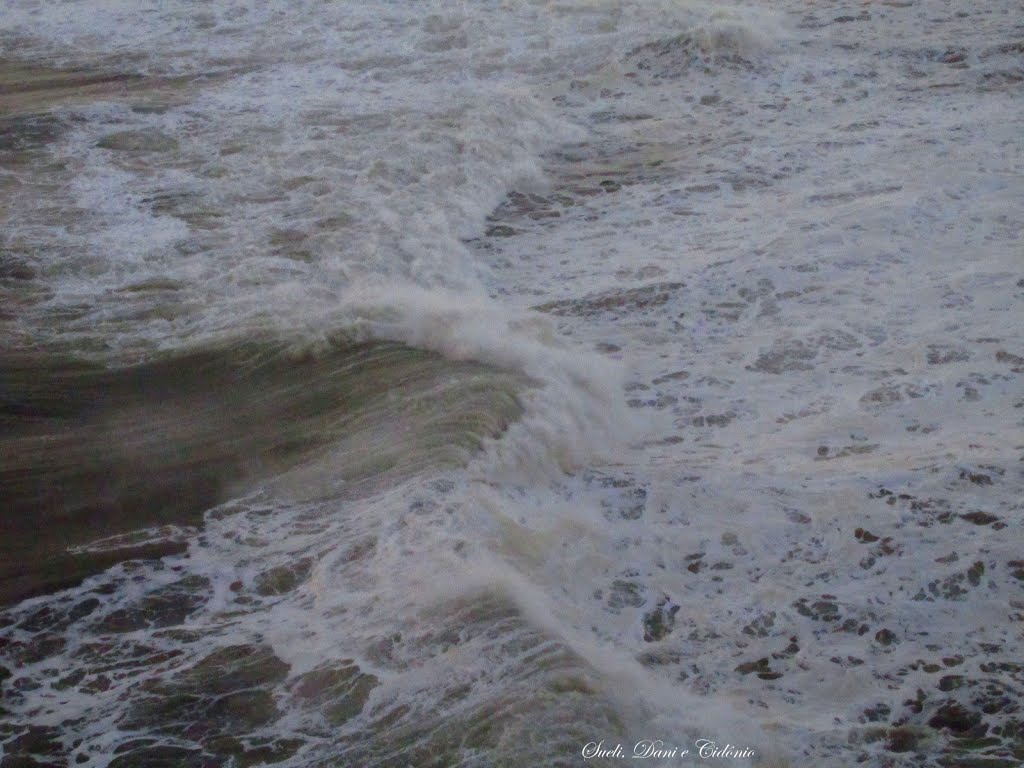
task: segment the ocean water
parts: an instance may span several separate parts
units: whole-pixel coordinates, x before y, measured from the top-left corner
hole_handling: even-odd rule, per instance
[[[0,23],[0,340],[0,463],[5,593],[20,598],[0,615],[0,747],[5,765],[168,766],[617,766],[637,755],[656,765],[1015,765],[1024,759],[1024,506],[1024,12],[1009,0],[749,3],[507,0],[503,2],[149,2],[4,0]],[[112,567],[25,581],[24,574],[66,553]],[[151,556],[122,561],[126,546]]]

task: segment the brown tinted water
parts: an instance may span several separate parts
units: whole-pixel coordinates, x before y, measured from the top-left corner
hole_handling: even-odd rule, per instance
[[[5,512],[0,521],[0,601],[7,603],[70,585],[124,558],[164,554],[182,549],[175,540],[87,552],[71,551],[90,542],[157,525],[198,526],[205,510],[256,483],[279,475],[300,462],[315,467],[314,454],[327,443],[333,445],[328,474],[333,485],[354,485],[371,476],[410,472],[425,464],[455,461],[485,435],[497,434],[519,408],[495,372],[473,363],[451,363],[433,354],[393,344],[339,345],[317,355],[295,355],[279,343],[242,341],[118,369],[45,354],[6,355],[0,362],[0,503]],[[358,446],[390,432],[390,445],[368,457]],[[316,469],[303,467],[303,495],[317,494]],[[462,437],[435,447],[448,424]],[[433,407],[412,395],[431,390]],[[483,406],[499,392],[493,411]]]

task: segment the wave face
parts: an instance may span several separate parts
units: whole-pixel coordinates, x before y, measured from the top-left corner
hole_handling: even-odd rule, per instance
[[[584,0],[480,2],[139,2],[7,0],[0,23],[0,684],[0,750],[20,765],[154,766],[614,766],[637,755],[657,765],[1006,765],[1023,755],[1020,561],[1022,306],[1021,28],[1012,2],[834,4]]]

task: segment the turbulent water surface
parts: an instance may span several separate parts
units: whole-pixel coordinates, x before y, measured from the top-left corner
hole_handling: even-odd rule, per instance
[[[638,748],[652,764],[1017,766],[1024,758],[1024,472],[1024,12],[1011,0],[741,3],[599,0],[474,2],[4,0],[0,22],[0,576],[0,766],[618,766]]]

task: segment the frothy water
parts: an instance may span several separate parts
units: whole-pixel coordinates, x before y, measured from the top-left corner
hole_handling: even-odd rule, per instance
[[[275,3],[46,3],[10,0],[0,23],[0,334],[0,499],[5,500],[3,593],[11,604],[0,617],[0,737],[5,755],[43,765],[519,766],[616,765],[639,749],[654,764],[1011,765],[1023,758],[1020,524],[1024,352],[1021,139],[1024,25],[1013,3],[894,2],[719,5],[699,2]]]

